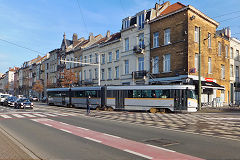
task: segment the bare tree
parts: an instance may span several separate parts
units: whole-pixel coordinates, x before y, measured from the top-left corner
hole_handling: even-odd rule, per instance
[[[39,97],[40,99],[40,95],[43,91],[44,87],[41,81],[39,80],[37,80],[33,87],[33,90],[37,92],[38,94],[39,92]]]

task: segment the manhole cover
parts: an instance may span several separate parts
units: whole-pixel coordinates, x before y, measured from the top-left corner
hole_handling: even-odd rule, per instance
[[[146,140],[143,142],[150,144],[158,146],[167,146],[172,145],[179,144],[179,142],[173,140],[167,139],[149,139],[151,140]]]

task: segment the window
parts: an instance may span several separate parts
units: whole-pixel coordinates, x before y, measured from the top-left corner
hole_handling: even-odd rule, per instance
[[[129,27],[130,25],[129,19],[125,20],[123,22],[123,29],[125,29]]]
[[[112,52],[109,52],[108,57],[109,55],[108,59],[109,58],[108,60],[110,60],[107,62],[111,63],[112,61]]]
[[[139,48],[145,49],[144,48],[144,34],[142,33],[143,34],[139,34]]]
[[[116,50],[116,61],[120,60],[119,59],[119,50]]]
[[[226,44],[225,49],[225,56],[227,59],[228,55],[228,46]]]
[[[138,69],[139,71],[143,71],[144,69],[144,57],[139,57],[138,60]]]
[[[83,58],[84,57],[80,56],[80,62],[83,62]],[[79,65],[82,66],[82,64]]]
[[[159,32],[155,32],[153,35],[153,48],[159,47]]]
[[[196,71],[198,71],[199,65],[199,57],[197,53],[195,55],[195,67]]]
[[[221,65],[221,79],[225,79],[225,66],[223,65]]]
[[[208,73],[211,74],[212,72],[211,57],[209,57],[208,60]]]
[[[170,54],[166,54],[165,56],[164,54],[164,58],[163,69],[164,72],[170,72]]]
[[[126,38],[125,41],[125,51],[129,51],[129,38]]]
[[[98,70],[99,69],[95,68],[95,79],[98,79]]]
[[[236,80],[234,81],[239,82],[239,66],[236,66],[236,72],[235,70],[236,74]]]
[[[110,68],[108,68],[108,78],[109,80],[112,79],[112,69]]]
[[[195,39],[194,40],[195,42],[199,42],[199,27],[195,26],[195,38],[194,36]]]
[[[92,70],[90,68],[89,73],[89,79],[92,80]]]
[[[164,45],[170,44],[170,29],[165,29],[164,32]]]
[[[211,33],[208,33],[208,48],[211,48]]]
[[[129,74],[129,60],[125,60],[125,74]]]
[[[89,58],[89,63],[92,63],[92,55],[90,55]]]
[[[233,56],[233,48],[231,46],[230,51],[230,57],[232,60]]]
[[[102,54],[102,64],[105,64],[105,54]]]
[[[80,70],[79,75],[79,81],[82,81],[82,72]]]
[[[88,79],[86,77],[86,70],[84,70],[84,80]]]
[[[84,62],[87,63],[87,56],[84,56]]]
[[[230,68],[230,77],[233,77],[233,65],[231,65]]]
[[[238,62],[239,60],[239,50],[236,50],[237,58]]]
[[[218,42],[218,55],[221,56],[221,44],[222,43]]]
[[[99,54],[95,53],[95,62],[98,63],[98,55]]]
[[[119,66],[118,66],[116,67],[115,68],[115,76],[117,80],[119,77]]]
[[[138,21],[139,29],[143,29],[144,27],[144,13],[142,13],[142,14],[138,16]]]
[[[104,69],[101,69],[101,79],[104,80],[105,79],[105,75],[104,77],[105,73]]]
[[[154,56],[153,65],[153,73],[155,74],[159,73],[159,58],[157,55],[155,58]]]

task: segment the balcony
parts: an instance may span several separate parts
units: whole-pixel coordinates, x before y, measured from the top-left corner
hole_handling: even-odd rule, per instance
[[[139,54],[143,54],[145,49],[145,45],[144,44],[141,48],[138,44],[137,46],[134,46],[133,51],[134,53]]]
[[[67,67],[66,66],[65,64],[61,64],[57,66],[57,70],[60,71],[58,70],[62,70]]]
[[[93,80],[94,79],[86,79],[82,81],[82,84],[87,85],[92,85],[94,83]]]
[[[144,70],[140,71],[138,71],[132,72],[132,75],[133,79],[143,79],[147,74],[148,73]]]

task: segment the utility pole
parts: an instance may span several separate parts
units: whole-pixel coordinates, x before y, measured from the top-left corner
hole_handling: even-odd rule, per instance
[[[198,65],[199,63],[198,68],[198,77],[199,81],[198,90],[198,110],[201,110],[201,29],[199,26],[199,50]]]

